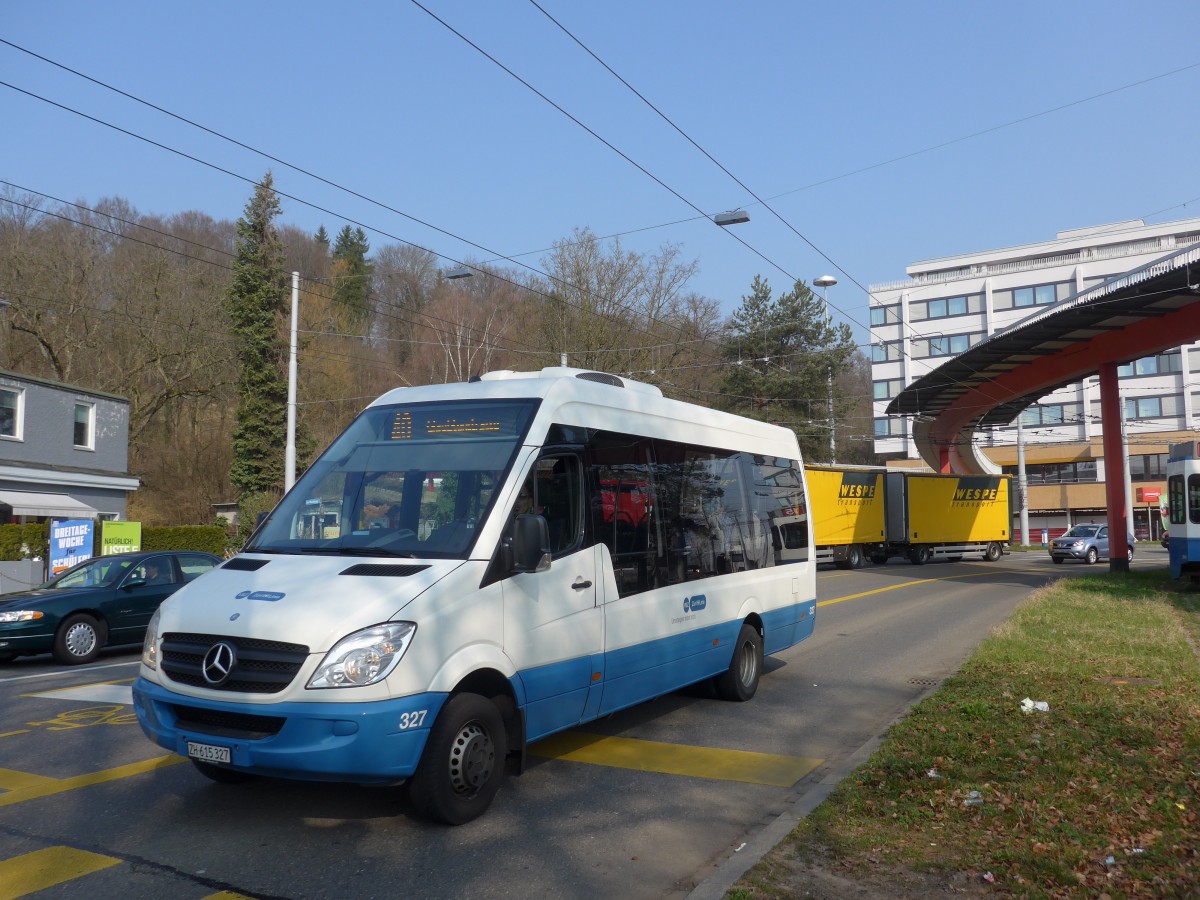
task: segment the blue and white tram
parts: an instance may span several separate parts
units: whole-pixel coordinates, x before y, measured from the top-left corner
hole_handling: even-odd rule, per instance
[[[1200,579],[1200,442],[1185,442],[1170,445],[1167,470],[1169,553],[1172,578],[1178,578],[1187,573],[1193,580]]]

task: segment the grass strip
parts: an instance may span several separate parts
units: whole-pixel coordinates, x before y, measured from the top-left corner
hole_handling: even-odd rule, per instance
[[[803,896],[803,864],[816,860],[848,882],[898,887],[916,880],[1028,897],[1200,897],[1200,599],[1170,583],[1164,571],[1063,579],[1034,593],[1004,626],[988,637],[966,665],[890,730],[882,747],[729,893],[732,898]],[[1025,698],[1048,703],[1049,711],[1022,713]]]

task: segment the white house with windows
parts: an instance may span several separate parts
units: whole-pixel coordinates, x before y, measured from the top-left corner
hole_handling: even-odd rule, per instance
[[[127,495],[138,487],[140,481],[128,473],[129,401],[115,395],[0,370],[0,523],[40,521],[49,518],[93,518],[116,521],[125,517]]]
[[[885,416],[886,405],[905,387],[953,356],[1046,306],[1200,240],[1200,218],[1150,225],[1138,220],[1061,232],[1049,241],[916,262],[907,268],[907,279],[870,286],[870,316],[876,452],[896,465],[912,465],[918,457],[907,419]],[[1101,422],[1098,379],[1089,378],[1045,396],[1021,415],[1022,435],[1027,451],[1031,520],[1053,532],[1103,512],[1102,484],[1107,474],[1101,446],[1103,427],[1121,427],[1121,423]],[[1166,353],[1134,361],[1121,368],[1121,386],[1129,445],[1130,475],[1137,495],[1151,496],[1151,482],[1163,481],[1167,444],[1195,428],[1200,409],[1200,384],[1192,385],[1191,371],[1200,371],[1200,344],[1188,343]],[[981,437],[988,455],[1007,470],[1015,471],[1017,430],[1015,422]],[[1149,501],[1135,512],[1138,536],[1156,537],[1161,527]]]

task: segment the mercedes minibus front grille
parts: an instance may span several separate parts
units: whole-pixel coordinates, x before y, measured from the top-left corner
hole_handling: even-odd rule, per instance
[[[167,633],[161,639],[161,671],[171,680],[181,684],[223,691],[247,693],[274,693],[284,690],[293,680],[309,654],[307,646],[276,641],[205,634]],[[215,684],[205,678],[203,668],[205,656],[213,646],[220,642],[227,643],[235,649],[235,663],[226,680]]]
[[[275,735],[280,731],[286,721],[284,717],[245,714],[173,704],[171,707],[179,727],[188,731],[235,739],[257,740]]]

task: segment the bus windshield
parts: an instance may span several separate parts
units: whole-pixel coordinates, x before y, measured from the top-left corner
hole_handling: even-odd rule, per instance
[[[359,416],[298,481],[252,537],[244,552],[273,553],[326,553],[373,556],[466,558],[526,433],[539,400],[486,400],[442,402],[372,407]]]

